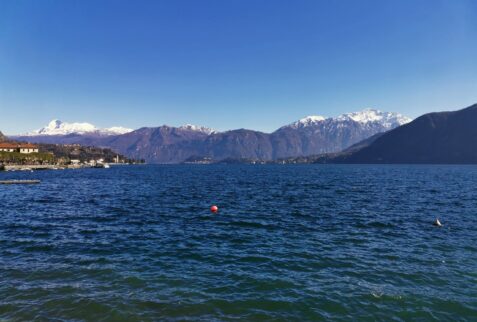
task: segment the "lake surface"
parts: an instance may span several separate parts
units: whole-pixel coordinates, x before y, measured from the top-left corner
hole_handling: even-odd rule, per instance
[[[41,179],[40,185],[0,186],[0,320],[85,320],[89,321],[220,320],[363,320],[427,321],[432,320],[477,321],[477,166],[263,165],[191,166],[127,166],[104,169],[0,173],[0,179]],[[217,215],[210,214],[209,207],[216,203],[220,209]],[[431,225],[437,216],[444,225],[441,229]]]

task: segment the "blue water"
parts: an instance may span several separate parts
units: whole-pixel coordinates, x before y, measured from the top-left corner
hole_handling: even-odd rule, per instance
[[[322,165],[192,166],[128,166],[103,169],[0,173],[0,179],[41,179],[40,185],[0,185],[0,320],[117,321],[196,320],[363,320],[428,321],[435,320],[477,321],[477,166],[380,166]],[[213,204],[220,206],[219,214],[211,215],[208,209]],[[431,225],[436,217],[445,225],[441,229]]]

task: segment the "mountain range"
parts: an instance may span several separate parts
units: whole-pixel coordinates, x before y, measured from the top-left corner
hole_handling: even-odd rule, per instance
[[[319,116],[310,116],[280,128],[272,133],[267,133],[242,129],[223,132],[218,132],[208,128],[189,125],[178,127],[162,126],[154,128],[143,128],[122,134],[92,131],[75,132],[64,135],[51,134],[20,136],[15,138],[33,142],[75,143],[108,147],[134,158],[160,163],[172,163],[194,160],[230,161],[243,159],[285,162],[353,163],[387,163],[468,164],[477,164],[477,103],[461,110],[426,114],[412,121],[404,116],[394,113],[388,113],[370,109],[355,113],[344,114],[334,118],[326,118]],[[4,136],[0,133],[0,140],[6,140]]]
[[[219,132],[209,128],[191,125],[173,127],[165,125],[157,127],[146,127],[135,130],[120,128],[99,129],[88,123],[63,123],[55,119],[46,127],[26,135],[11,137],[18,140],[40,143],[78,144],[110,148],[131,158],[144,159],[150,163],[179,163],[191,158],[209,158],[213,160],[232,159],[241,159],[272,160],[284,158],[342,151],[352,145],[376,134],[388,131],[411,121],[411,119],[397,113],[383,112],[373,109],[366,109],[359,112],[343,114],[337,117],[309,116],[280,128],[270,134],[252,130],[241,129]]]

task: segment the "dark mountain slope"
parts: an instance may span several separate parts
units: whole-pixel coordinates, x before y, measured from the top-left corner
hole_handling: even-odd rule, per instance
[[[465,109],[453,112],[443,112],[426,114],[407,124],[390,131],[381,136],[368,146],[348,156],[338,158],[337,162],[356,163],[447,163],[454,164],[477,163],[477,103]]]
[[[355,144],[354,144],[347,148],[342,151],[342,153],[350,153],[358,151],[370,145],[375,142],[375,141],[386,133],[387,132],[382,132],[374,135]]]

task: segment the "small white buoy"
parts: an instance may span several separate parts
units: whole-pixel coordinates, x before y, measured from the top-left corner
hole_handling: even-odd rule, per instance
[[[437,217],[434,223],[435,226],[441,227],[442,225],[438,218]]]

